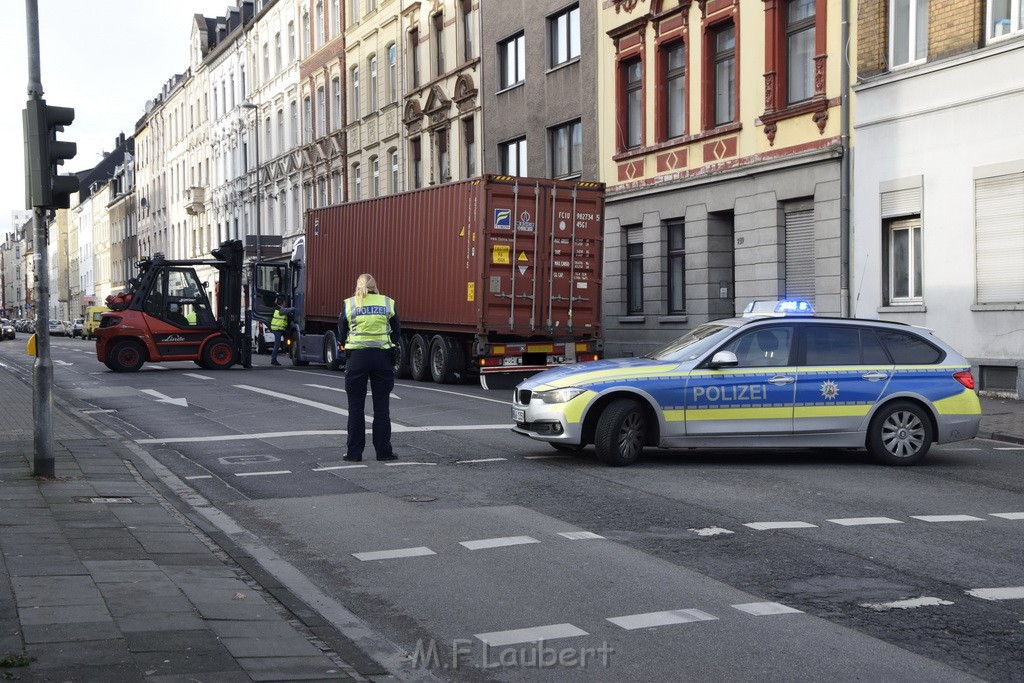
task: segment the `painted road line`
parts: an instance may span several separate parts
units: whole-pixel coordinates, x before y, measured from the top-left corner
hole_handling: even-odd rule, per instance
[[[141,444],[166,443],[194,443],[279,438],[286,438],[306,436],[328,435],[332,436],[345,435],[346,430],[307,430],[301,431],[268,432],[251,434],[237,434],[199,437],[178,437],[137,439],[134,443]]]
[[[163,366],[152,364],[147,364],[146,367],[147,369],[156,370],[169,370],[169,368]]]
[[[1024,599],[1024,586],[1019,586],[1015,587],[991,588],[983,588],[968,590],[965,592],[974,597],[989,600],[1009,600]]]
[[[506,422],[502,424],[470,425],[438,425],[416,426],[409,426],[393,424],[392,429],[393,432],[410,432],[433,431],[458,431],[481,430],[496,430],[501,429],[506,430],[510,428]]]
[[[527,642],[547,641],[562,638],[590,635],[586,632],[569,623],[564,623],[536,627],[504,631],[475,634],[476,638],[491,646],[496,647]]]
[[[103,414],[114,413],[117,411],[113,409],[95,409],[91,410],[87,410],[81,411],[83,415],[84,414]]]
[[[391,550],[356,553],[351,554],[357,559],[361,561],[367,561],[393,559],[422,556],[436,555],[436,553],[427,547],[414,547],[408,548]]]
[[[401,462],[388,462],[384,463],[386,467],[407,466],[435,466],[438,464],[434,462],[414,461],[403,461]]]
[[[539,543],[540,541],[534,538],[527,536],[516,536],[512,537],[495,538],[461,542],[459,544],[471,550],[475,550],[517,545],[526,544]]]
[[[559,455],[543,455],[541,456],[524,456],[524,459],[529,460],[559,459],[567,459],[573,456]]]
[[[764,522],[746,523],[745,526],[758,530],[784,529],[801,528],[816,528],[817,525],[805,522],[797,521],[781,521],[779,522]]]
[[[933,597],[922,596],[918,598],[895,601],[883,603],[863,603],[859,606],[877,611],[888,611],[896,609],[904,610],[922,607],[946,605],[953,605],[953,602]]]
[[[1007,451],[1013,451],[1024,450],[1024,446],[1018,446],[1016,447],[995,447],[994,450]]]
[[[903,521],[885,517],[865,517],[861,518],[850,518],[830,519],[826,521],[845,526],[873,525],[886,524],[899,524]]]
[[[237,388],[269,396],[296,403],[335,414],[347,416],[349,411],[333,405],[315,401],[257,387],[246,385],[233,385]]]
[[[501,457],[494,458],[488,458],[468,460],[459,460],[454,463],[456,464],[462,464],[485,463],[492,462],[507,461],[507,458]]]
[[[354,464],[352,465],[328,466],[325,467],[315,468],[311,471],[318,472],[349,469],[361,468],[365,468],[369,465],[361,464]]]
[[[703,621],[717,620],[717,617],[695,609],[682,609],[624,616],[620,617],[608,618],[607,621],[611,622],[624,629],[629,630]]]
[[[756,616],[776,615],[794,613],[802,613],[801,611],[775,602],[759,602],[757,603],[751,603],[732,605],[732,607],[743,612]]]
[[[408,388],[426,391],[430,391],[458,396],[477,400],[493,402],[508,406],[510,401],[488,398],[465,393],[424,386],[419,384],[415,385],[411,385],[403,383],[401,384],[396,383],[396,387]]]
[[[1024,520],[1024,512],[1014,512],[1012,513],[990,513],[990,517],[991,516],[1002,518],[1009,520]]]
[[[593,532],[582,531],[577,532],[559,532],[558,535],[570,540],[580,540],[601,539],[606,538]]]
[[[734,534],[735,532],[719,527],[709,527],[700,529],[694,528],[688,530],[700,536],[708,536],[721,535]]]
[[[188,480],[209,479],[213,478],[213,475],[193,475],[191,476],[185,476],[184,479]]]
[[[241,477],[268,476],[289,474],[293,473],[289,470],[282,470],[280,471],[264,471],[254,472],[236,473],[235,477]]]
[[[195,373],[184,373],[184,376],[205,380],[211,380],[215,378],[203,375]]]
[[[982,518],[966,515],[926,515],[924,516],[911,516],[912,518],[927,522],[936,523],[947,522],[970,521],[986,521]]]

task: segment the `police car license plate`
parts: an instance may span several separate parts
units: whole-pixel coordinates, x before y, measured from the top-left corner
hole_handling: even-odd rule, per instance
[[[512,414],[513,420],[517,423],[525,423],[525,410],[517,408],[512,408]]]

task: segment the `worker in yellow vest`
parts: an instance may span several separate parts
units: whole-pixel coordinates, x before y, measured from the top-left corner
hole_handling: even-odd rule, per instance
[[[339,344],[344,347],[346,362],[345,388],[348,398],[347,450],[343,460],[360,462],[365,444],[365,401],[368,381],[372,394],[373,409],[372,438],[377,460],[396,460],[391,443],[391,427],[389,411],[389,396],[394,387],[394,373],[395,357],[400,349],[400,323],[396,313],[394,300],[379,293],[376,281],[371,274],[362,274],[357,279],[355,294],[344,301],[339,320]]]
[[[278,296],[275,302],[276,306],[270,324],[270,328],[274,336],[274,341],[271,354],[271,365],[280,366],[277,357],[283,335],[287,331],[289,324],[289,320],[294,313],[294,309],[285,307],[286,299],[282,296]]]

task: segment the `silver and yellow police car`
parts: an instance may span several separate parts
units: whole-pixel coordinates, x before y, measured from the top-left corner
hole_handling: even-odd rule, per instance
[[[757,448],[790,447],[866,448],[877,460],[893,466],[919,463],[933,444],[975,438],[982,416],[969,362],[929,330],[896,322],[815,316],[806,301],[749,304],[743,316],[708,322],[645,356],[580,363],[541,372],[516,386],[512,405],[513,431],[570,452],[592,444],[600,461],[617,466],[635,463],[645,447],[673,448],[714,447]]]

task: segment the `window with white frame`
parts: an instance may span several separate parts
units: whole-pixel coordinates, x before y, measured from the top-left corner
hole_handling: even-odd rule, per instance
[[[474,0],[461,0],[462,29],[463,60],[468,61],[472,59],[476,56],[476,11],[473,7]]]
[[[884,275],[883,288],[885,305],[896,305],[919,304],[923,302],[922,222],[921,217],[922,195],[920,184],[912,183],[908,186],[883,190],[881,194],[881,215],[883,223],[883,257]]]
[[[444,16],[441,12],[432,16],[433,31],[432,32],[433,51],[435,60],[435,76],[443,76],[445,71],[444,32]]]
[[[331,82],[331,112],[332,130],[338,130],[341,126],[341,119],[340,102],[341,98],[340,85],[340,77],[334,77]]]
[[[638,57],[624,62],[621,67],[621,73],[624,83],[624,105],[620,112],[625,136],[623,148],[633,148],[638,147],[642,144],[643,136],[643,65],[641,59]]]
[[[293,63],[296,59],[296,45],[295,26],[293,21],[288,22],[288,55],[289,63]]]
[[[361,197],[361,169],[360,164],[356,163],[352,167],[353,187],[351,201],[358,201]]]
[[[393,43],[387,47],[388,71],[388,85],[388,104],[393,103],[397,101],[397,46]]]
[[[272,74],[270,64],[271,64],[270,57],[270,51],[268,43],[263,43],[262,49],[263,59],[263,68],[262,79],[264,83],[269,80]]]
[[[411,179],[413,188],[421,188],[423,176],[422,171],[422,158],[421,139],[418,137],[409,140],[409,147]]]
[[[284,109],[282,108],[277,110],[276,118],[277,120],[277,139],[278,149],[282,152],[284,151],[286,143]]]
[[[889,67],[897,67],[921,61],[927,58],[928,8],[928,0],[889,0]]]
[[[525,78],[525,35],[521,33],[504,41],[499,44],[500,87],[503,89],[511,87],[524,82]]]
[[[1007,174],[975,179],[976,299],[978,304],[1018,303],[1024,301],[1024,206],[1024,173],[1017,172]]]
[[[321,137],[326,134],[326,95],[324,86],[317,87],[316,96],[317,116],[316,127],[317,137]]]
[[[419,32],[418,28],[413,27],[408,34],[410,61],[410,82],[412,88],[418,88],[420,85]]]
[[[642,226],[631,226],[626,229],[626,314],[642,314],[644,306],[643,286],[644,274],[644,251]]]
[[[330,10],[331,34],[332,37],[337,37],[341,32],[340,0],[331,0]]]
[[[359,70],[359,66],[353,66],[350,73],[350,76],[352,84],[352,121],[357,122],[360,118],[360,91]]]
[[[576,5],[548,19],[549,33],[550,56],[549,65],[553,67],[580,57],[580,7]]]
[[[298,106],[296,101],[292,100],[290,103],[290,116],[292,136],[292,146],[298,146],[300,138],[299,131]]]
[[[369,105],[368,112],[376,112],[378,108],[377,103],[378,84],[377,61],[375,53],[369,59],[368,65],[369,69],[368,98]]]
[[[557,178],[580,175],[582,168],[582,125],[580,119],[549,129],[549,142],[551,153],[551,167],[552,177]]]
[[[315,7],[316,44],[315,47],[318,49],[325,44],[326,40],[325,9],[322,0],[318,0]]]
[[[360,4],[361,0],[350,0],[349,24],[353,24],[358,23],[360,19]]]
[[[474,177],[477,175],[476,165],[475,121],[473,115],[462,119],[462,138],[464,153],[463,165],[465,178]]]
[[[680,41],[661,47],[662,65],[665,81],[665,86],[663,91],[665,116],[664,121],[664,135],[666,139],[682,136],[686,130],[686,57],[685,44]]]
[[[398,153],[397,149],[392,149],[390,152],[391,176],[391,183],[390,190],[393,194],[399,191],[399,166]]]
[[[303,57],[307,57],[312,53],[311,44],[310,21],[308,12],[302,13],[301,24],[303,52],[302,53]]]
[[[500,171],[503,175],[516,176],[527,176],[527,141],[525,137],[516,139],[506,142],[499,145],[499,155]]]
[[[279,73],[281,71],[283,64],[282,41],[280,32],[275,34],[275,73]]]
[[[311,142],[313,134],[312,105],[311,98],[308,96],[303,99],[303,142]]]
[[[1024,29],[1024,3],[1020,0],[987,0],[986,16],[987,38],[993,40],[1019,32]]]
[[[380,180],[379,161],[378,157],[375,156],[371,158],[371,170],[372,174],[371,185],[371,197],[376,197],[380,196]]]

